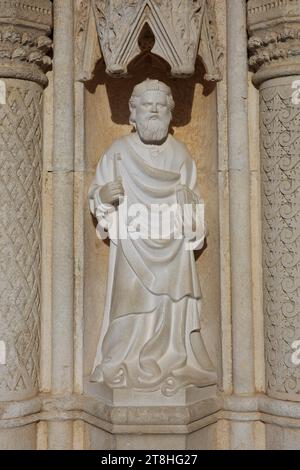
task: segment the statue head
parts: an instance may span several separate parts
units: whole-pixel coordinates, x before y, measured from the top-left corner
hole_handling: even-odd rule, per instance
[[[170,88],[165,84],[157,80],[152,80],[148,79],[143,82],[135,86],[129,102],[130,112],[130,122],[135,128],[141,140],[146,143],[160,143],[167,137],[170,123],[172,118],[172,112],[175,105]]]

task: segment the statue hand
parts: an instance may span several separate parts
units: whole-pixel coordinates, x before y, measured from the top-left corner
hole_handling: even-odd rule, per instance
[[[204,224],[204,208],[202,199],[195,193],[189,188],[185,185],[178,185],[176,189],[177,202],[180,206],[182,210],[181,217],[181,222],[184,228],[184,235],[186,239],[192,240],[200,234],[204,236],[206,232]]]
[[[121,198],[124,194],[124,190],[121,179],[119,179],[114,181],[106,183],[99,191],[99,193],[102,203],[106,204],[110,204],[112,205],[118,202],[119,202],[120,196]]]
[[[185,204],[191,204],[195,203],[195,194],[185,185],[184,185],[181,184],[176,187],[177,201],[183,208]]]

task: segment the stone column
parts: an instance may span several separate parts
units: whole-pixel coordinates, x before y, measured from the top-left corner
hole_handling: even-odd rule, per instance
[[[53,161],[53,194],[52,289],[52,393],[59,397],[61,403],[73,393],[74,357],[73,349],[74,345],[74,51],[74,0],[54,0],[54,59],[53,63],[54,77],[53,89],[54,109],[54,125],[53,134],[54,138]],[[49,431],[48,444],[50,449],[71,449],[73,444],[73,424],[71,420],[58,420],[49,422]]]
[[[245,394],[252,394],[254,390],[254,367],[253,334],[251,267],[251,238],[250,215],[250,180],[248,130],[248,111],[247,102],[248,94],[247,85],[248,87],[246,8],[246,1],[236,0],[228,0],[227,5],[228,31],[227,35],[228,53],[228,135],[229,161],[230,205],[231,249],[232,328],[233,346],[233,390],[236,395]]]
[[[254,448],[254,429],[253,422],[247,421],[236,405],[240,397],[252,397],[255,391],[254,382],[254,361],[252,291],[251,254],[250,171],[250,166],[248,138],[248,79],[247,46],[246,0],[227,0],[227,71],[228,93],[228,163],[230,215],[230,253],[231,287],[232,348],[232,403],[229,408],[234,413],[229,432],[231,449],[249,449]]]
[[[269,396],[286,400],[300,401],[300,367],[293,359],[293,352],[300,338],[300,165],[299,161],[300,149],[300,101],[297,95],[297,80],[300,80],[300,0],[278,1],[270,2],[266,0],[248,0],[248,18],[250,61],[251,68],[254,72],[254,84],[260,89],[260,118],[261,152],[263,239],[264,308],[265,324],[266,391]]]
[[[43,88],[47,83],[45,72],[51,61],[47,54],[52,42],[48,37],[51,31],[52,19],[52,3],[48,0],[28,0],[18,1],[0,0],[0,399],[0,400],[1,401],[24,400],[36,395],[39,388],[40,287],[41,247],[41,179],[42,155],[42,100]]]

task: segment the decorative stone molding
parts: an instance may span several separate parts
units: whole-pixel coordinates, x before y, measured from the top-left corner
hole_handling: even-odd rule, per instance
[[[295,17],[299,16],[299,0],[272,0],[274,1],[266,0],[247,0],[248,4],[248,18],[249,24],[253,25],[256,24],[260,28],[261,23],[273,20],[274,22],[278,21],[280,23],[282,22],[282,18],[290,17],[291,21]]]
[[[13,23],[17,24],[21,21],[26,21],[29,26],[34,24],[37,29],[44,30],[45,28],[50,31],[52,24],[52,2],[49,0],[1,0],[0,2],[1,10],[0,8],[2,18],[6,18],[8,23],[12,22],[10,20],[14,18]]]
[[[126,75],[130,62],[141,53],[139,38],[146,24],[150,27],[156,40],[151,51],[165,60],[170,66],[172,75],[176,77],[190,76],[194,73],[196,57],[200,54],[206,69],[206,79],[212,81],[221,80],[221,64],[222,52],[217,43],[216,25],[213,0],[196,0],[192,2],[188,0],[170,2],[169,0],[133,0],[122,2],[115,0],[78,0],[76,6],[76,19],[75,30],[78,76],[79,80],[85,80],[84,65],[86,61],[93,62],[85,56],[93,53],[92,42],[96,28],[103,57],[105,61],[107,73],[113,76]],[[87,78],[91,78],[92,70],[90,70]]]
[[[51,31],[52,19],[52,3],[48,0],[30,0],[16,1],[0,0],[0,77],[17,78],[34,81],[43,85],[47,84],[45,73],[49,68],[51,64],[51,59],[48,55],[51,49],[52,40],[48,37]]]
[[[91,4],[90,0],[77,0],[76,5],[76,14],[75,31],[74,31],[76,42],[76,46],[75,53],[76,51],[75,60],[77,67],[79,67],[82,65],[81,62],[83,60],[84,50],[85,43],[87,42],[87,37],[88,23],[91,13]]]
[[[255,72],[254,79],[254,83],[258,85],[267,79],[290,75],[299,73],[300,67],[300,0],[279,0],[271,2],[264,0],[248,0],[248,28],[250,37],[249,42],[249,51],[250,55],[249,64],[251,69]]]
[[[0,221],[0,334],[6,345],[7,353],[6,364],[1,366],[0,381],[0,399],[17,399],[25,394],[33,394],[38,388],[39,350],[40,269],[41,187],[41,170],[42,118],[41,114],[42,90],[40,86],[34,83],[27,84],[20,80],[10,80],[6,87],[6,104],[0,106],[0,196],[1,200]]]
[[[300,366],[293,362],[294,346],[300,338],[299,310],[300,306],[299,283],[299,270],[300,248],[299,243],[300,173],[299,168],[300,134],[299,129],[300,109],[298,100],[294,98],[296,81],[300,79],[300,0],[280,0],[269,2],[265,0],[248,0],[248,18],[250,67],[254,72],[254,84],[260,86],[260,117],[263,247],[264,307],[265,333],[266,381],[268,395],[272,397],[300,401]]]
[[[300,306],[299,290],[300,280],[300,248],[299,243],[300,203],[300,166],[299,162],[300,144],[300,106],[293,103],[291,98],[293,77],[284,77],[269,81],[261,86],[260,102],[262,177],[263,236],[264,303],[265,307],[265,337],[267,386],[269,394],[281,398],[286,394],[291,399],[300,400],[300,366],[293,362],[293,343],[300,340],[300,318],[299,314]]]

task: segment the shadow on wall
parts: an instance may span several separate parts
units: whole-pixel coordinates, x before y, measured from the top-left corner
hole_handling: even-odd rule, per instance
[[[90,81],[86,83],[86,87],[90,93],[94,93],[96,88],[100,85],[105,85],[110,106],[111,112],[111,118],[114,123],[121,125],[125,125],[129,123],[129,112],[128,103],[134,86],[147,78],[156,79],[163,81],[171,88],[176,105],[174,111],[172,125],[178,127],[187,125],[191,120],[191,113],[193,104],[195,88],[196,84],[201,84],[203,88],[203,95],[207,96],[212,93],[215,87],[215,83],[208,82],[204,80],[205,70],[200,58],[197,58],[195,70],[195,74],[191,77],[186,79],[172,78],[170,72],[170,68],[164,60],[152,53],[141,53],[138,58],[131,63],[128,70],[129,74],[126,78],[113,78],[107,75],[105,71],[105,64],[102,58],[97,64],[94,71],[94,78]]]

